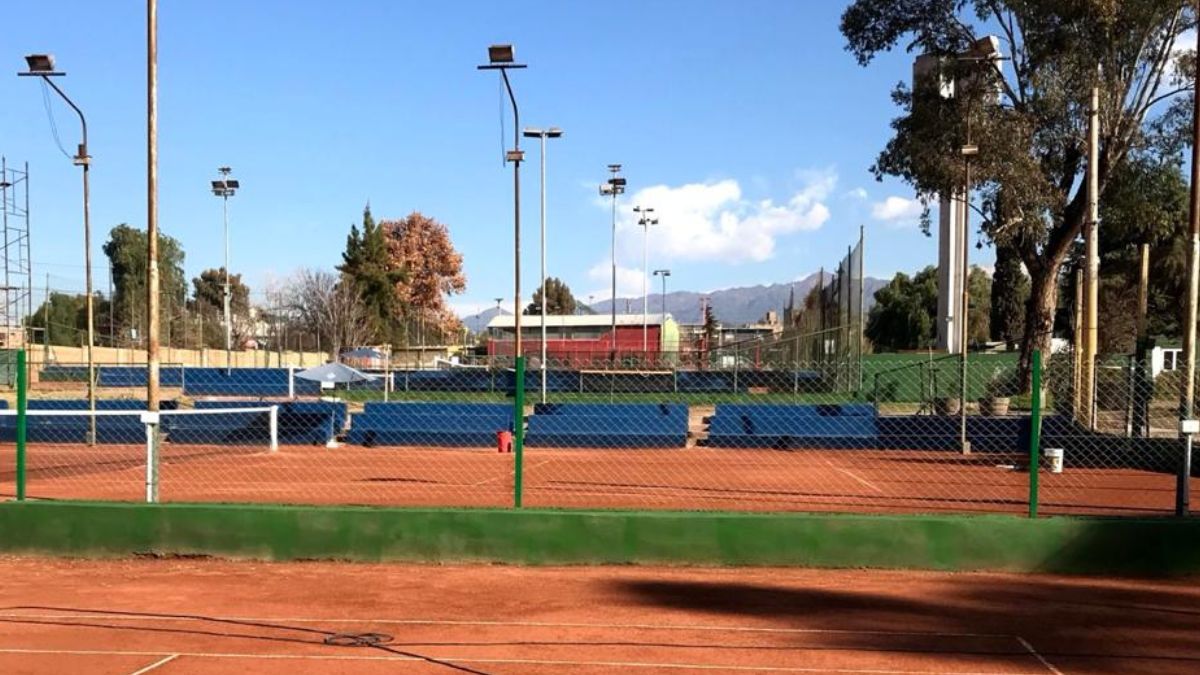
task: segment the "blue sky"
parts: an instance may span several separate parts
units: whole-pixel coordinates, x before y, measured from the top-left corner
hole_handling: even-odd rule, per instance
[[[610,162],[623,163],[630,188],[621,203],[617,264],[622,268],[619,295],[640,294],[642,236],[630,210],[635,203],[657,208],[663,224],[650,232],[650,268],[671,267],[671,288],[706,291],[732,286],[787,281],[833,265],[864,224],[868,232],[867,273],[880,277],[934,262],[937,242],[918,233],[910,189],[896,182],[877,183],[867,170],[889,135],[891,86],[908,77],[910,55],[892,53],[861,69],[845,50],[837,25],[843,3],[778,1],[417,3],[380,0],[213,2],[174,0],[159,3],[160,226],[183,243],[189,276],[222,263],[221,208],[207,188],[219,165],[231,165],[244,188],[231,202],[234,272],[243,272],[257,294],[301,268],[336,265],[349,227],[369,199],[376,219],[399,218],[416,209],[447,224],[465,260],[468,290],[452,302],[467,313],[512,294],[512,172],[501,163],[499,76],[476,71],[490,43],[510,41],[529,68],[512,74],[524,125],[560,126],[565,137],[550,141],[548,200],[550,274],[564,278],[580,298],[608,296],[610,212],[596,192]],[[145,226],[145,2],[74,0],[50,3],[19,3],[6,8],[0,61],[11,74],[0,78],[0,153],[31,166],[32,246],[36,283],[72,291],[83,287],[79,171],[55,146],[37,80],[15,77],[27,52],[52,52],[68,76],[59,82],[88,115],[92,156],[92,213],[96,287],[105,290],[108,274],[99,248],[115,223]],[[523,140],[523,284],[528,297],[538,279],[538,153],[535,143]],[[55,99],[52,109],[64,146],[73,152],[79,129],[72,112]],[[504,126],[511,144],[511,112],[504,110]]]

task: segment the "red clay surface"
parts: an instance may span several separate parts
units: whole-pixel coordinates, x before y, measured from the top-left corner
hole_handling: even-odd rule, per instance
[[[522,568],[491,566],[412,566],[323,563],[268,563],[207,560],[147,560],[96,561],[0,558],[0,651],[0,673],[17,674],[189,675],[215,673],[302,675],[312,673],[539,674],[752,672],[898,674],[1181,674],[1200,672],[1200,590],[1194,580],[1151,581],[978,574],[763,569],[597,568]],[[324,643],[337,634],[390,636],[377,646],[335,646]]]
[[[980,453],[968,456],[943,451],[737,450],[701,448],[682,449],[526,449],[524,504],[536,507],[680,509],[755,511],[821,511],[891,513],[976,512],[1025,513],[1028,495],[1028,472],[1011,468],[1022,458]],[[260,447],[182,446],[163,444],[159,481],[161,501],[505,507],[512,504],[513,455],[486,449],[285,446],[273,454]],[[29,445],[27,495],[36,499],[140,500],[145,499],[145,446]],[[1174,507],[1175,478],[1171,474],[1132,469],[1068,467],[1062,474],[1041,473],[1040,511],[1047,514],[1170,515]],[[14,494],[14,446],[0,446],[0,495]],[[1200,479],[1193,479],[1193,491],[1200,490]]]

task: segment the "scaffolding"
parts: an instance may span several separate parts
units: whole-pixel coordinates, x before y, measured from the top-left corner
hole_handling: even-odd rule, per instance
[[[3,314],[0,318],[0,349],[15,349],[23,347],[27,342],[25,319],[32,315],[32,267],[30,254],[29,203],[29,175],[28,162],[20,168],[8,166],[6,157],[0,156],[0,209],[3,232],[2,248],[3,268],[3,285],[0,289],[3,306]]]

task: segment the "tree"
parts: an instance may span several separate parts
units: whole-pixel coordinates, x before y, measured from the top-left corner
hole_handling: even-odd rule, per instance
[[[194,294],[193,311],[203,313],[205,322],[204,345],[215,344],[224,346],[224,297],[225,267],[205,269],[198,277],[192,279]],[[253,321],[251,317],[250,298],[250,289],[243,283],[241,274],[229,274],[230,292],[230,309],[234,349],[239,347],[246,339],[253,337]],[[209,335],[217,335],[215,341],[209,341]]]
[[[48,334],[35,336],[35,341],[40,342],[45,341],[54,346],[79,346],[86,342],[86,295],[54,292],[36,310],[32,315],[26,318],[26,326],[37,329],[48,329]],[[99,305],[99,297],[95,304]]]
[[[402,304],[398,296],[397,286],[405,280],[404,266],[389,256],[387,241],[383,227],[376,224],[368,204],[364,209],[361,233],[356,225],[352,225],[342,257],[343,261],[338,270],[348,277],[366,306],[375,341],[398,343],[402,336],[401,322]]]
[[[132,339],[135,333],[140,339],[146,335],[147,279],[147,236],[145,231],[121,224],[112,229],[102,251],[108,258],[113,279],[115,320],[120,334],[126,338]],[[178,315],[187,295],[186,278],[183,271],[184,253],[179,242],[171,237],[159,234],[158,261],[160,285],[160,318],[165,332],[179,334],[170,330],[172,319]]]
[[[931,348],[936,339],[936,324],[938,297],[937,268],[928,265],[911,277],[903,273],[897,273],[890,283],[875,293],[875,304],[869,314],[865,334],[878,351],[893,351]],[[979,344],[987,341],[990,321],[989,311],[992,282],[986,272],[978,267],[973,266],[968,277],[969,310],[968,331],[968,344]],[[956,308],[961,299],[955,297]]]
[[[402,220],[380,223],[392,270],[405,270],[404,278],[394,284],[397,299],[403,311],[409,343],[423,344],[429,337],[444,340],[459,330],[455,324],[457,318],[447,307],[445,297],[463,292],[467,286],[462,267],[462,256],[454,248],[446,226],[417,212],[412,213]]]
[[[877,351],[891,351],[927,348],[933,344],[935,337],[935,318],[937,307],[937,270],[931,266],[925,268],[912,277],[898,272],[889,283],[875,293],[875,303],[868,316],[866,335]]]
[[[371,320],[352,282],[348,277],[321,270],[306,269],[299,272],[290,282],[283,293],[287,305],[294,310],[302,325],[328,347],[331,358],[336,361],[344,349],[363,345],[371,336]]]
[[[1013,350],[1023,332],[1025,307],[1029,296],[1029,282],[1016,255],[1008,255],[998,250],[995,271],[992,280],[990,303],[990,336],[992,340],[1003,342],[1008,350]]]
[[[566,283],[555,277],[547,277],[546,282],[547,308],[546,315],[570,315],[575,313],[577,308],[577,302]],[[524,310],[525,315],[539,315],[543,312],[541,308],[542,300],[542,289],[540,285],[534,292],[532,301]]]
[[[1148,334],[1178,337],[1183,320],[1186,274],[1186,234],[1189,195],[1187,182],[1177,159],[1166,159],[1142,153],[1134,156],[1114,174],[1101,209],[1100,247],[1101,265],[1100,341],[1106,351],[1127,353],[1133,350],[1136,334],[1137,296],[1140,273],[1140,244],[1149,244],[1151,272],[1149,280]]]
[[[1022,388],[1028,388],[1031,353],[1037,348],[1047,353],[1056,309],[1059,272],[1084,222],[1086,208],[1086,122],[1091,86],[1099,86],[1101,111],[1099,186],[1102,199],[1113,175],[1136,149],[1154,144],[1168,151],[1178,150],[1190,112],[1189,82],[1194,64],[1194,50],[1180,56],[1174,49],[1176,39],[1196,24],[1191,0],[1152,0],[1055,2],[1016,0],[855,0],[842,15],[841,28],[849,49],[862,65],[905,40],[908,49],[944,57],[941,77],[958,84],[957,96],[944,99],[938,76],[921,79],[911,89],[900,84],[892,96],[904,113],[892,123],[894,134],[872,168],[877,177],[896,176],[911,184],[927,204],[945,194],[954,194],[965,183],[960,149],[965,144],[968,119],[979,151],[972,164],[972,186],[981,194],[982,233],[992,241],[1014,247],[1030,274],[1030,290],[1020,354]],[[984,28],[998,31],[1009,60],[1000,70],[979,49]],[[985,58],[957,60],[963,53]]]

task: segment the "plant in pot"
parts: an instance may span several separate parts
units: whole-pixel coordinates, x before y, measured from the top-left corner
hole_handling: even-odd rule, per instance
[[[984,396],[979,400],[980,412],[985,415],[998,416],[1008,415],[1010,409],[1011,397],[1018,393],[1019,383],[1018,375],[1015,369],[996,368],[986,386]]]

